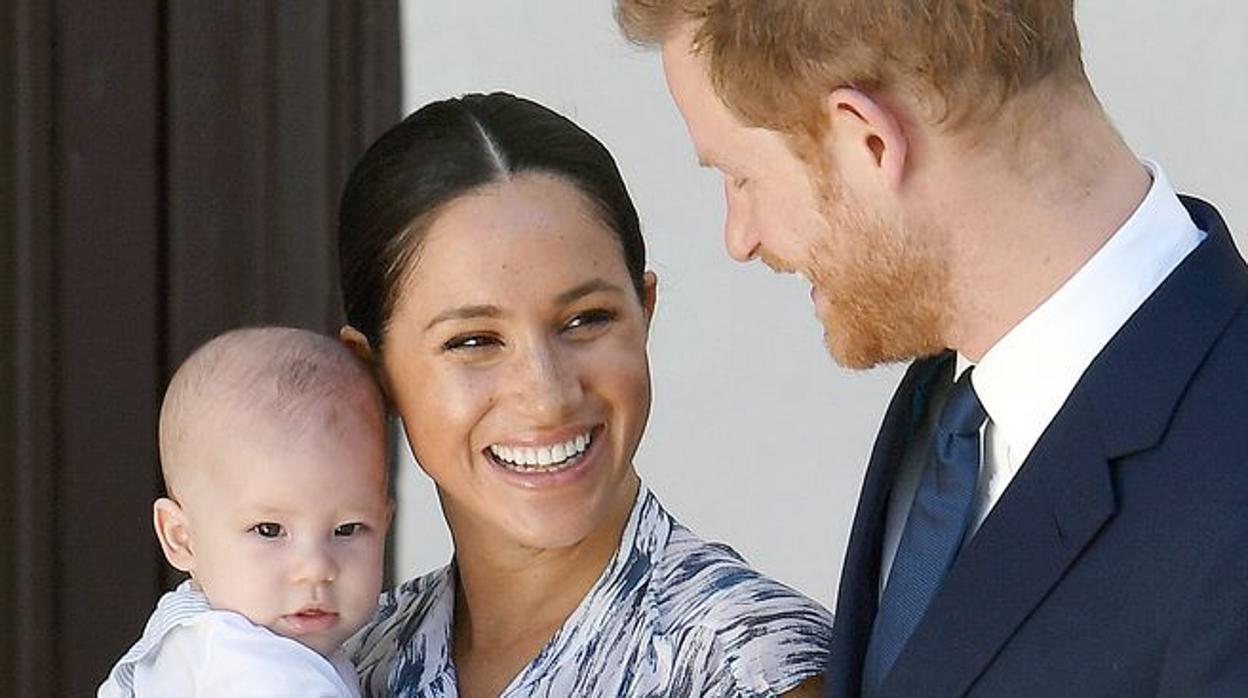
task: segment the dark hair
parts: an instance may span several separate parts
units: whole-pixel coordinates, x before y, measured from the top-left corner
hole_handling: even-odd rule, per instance
[[[558,176],[576,187],[595,205],[605,224],[617,235],[638,299],[644,298],[645,250],[638,217],[612,156],[597,139],[562,115],[532,101],[504,93],[472,94],[427,104],[384,134],[367,150],[350,175],[341,202],[339,220],[339,260],[346,321],[364,335],[376,351],[397,299],[398,289],[439,209],[453,200],[482,187],[528,171]]]

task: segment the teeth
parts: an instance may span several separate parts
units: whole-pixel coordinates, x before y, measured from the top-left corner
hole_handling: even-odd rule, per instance
[[[515,470],[527,472],[539,471],[555,471],[569,466],[586,450],[592,439],[588,432],[566,442],[549,446],[533,447],[516,447],[494,444],[489,447],[490,452],[501,462]]]

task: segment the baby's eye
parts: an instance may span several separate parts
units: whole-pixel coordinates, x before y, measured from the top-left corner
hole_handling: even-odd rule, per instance
[[[263,538],[277,538],[281,536],[283,532],[281,524],[270,522],[263,522],[255,525],[250,529]]]
[[[360,532],[364,525],[361,523],[353,522],[339,525],[334,530],[334,535],[337,537],[350,537]]]

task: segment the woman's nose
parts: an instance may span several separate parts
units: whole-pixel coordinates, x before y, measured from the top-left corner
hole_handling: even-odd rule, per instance
[[[558,425],[579,402],[583,394],[580,378],[573,362],[554,341],[534,346],[524,353],[521,369],[522,377],[518,382],[517,397],[521,406],[537,420],[539,426]]]
[[[758,238],[750,218],[749,206],[744,193],[730,182],[725,182],[725,213],[724,232],[725,246],[731,258],[739,262],[748,262],[756,256],[759,244]]]

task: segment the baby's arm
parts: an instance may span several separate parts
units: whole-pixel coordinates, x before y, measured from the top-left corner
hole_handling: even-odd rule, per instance
[[[360,694],[354,676],[341,677],[328,659],[294,640],[276,635],[233,613],[213,611],[211,621],[180,629],[167,636],[155,661],[136,672],[136,687],[144,688],[137,696],[193,695],[205,697],[236,696],[243,698],[354,698]],[[187,690],[192,684],[195,688],[193,694]]]

